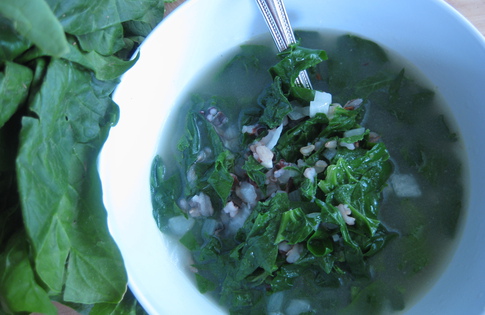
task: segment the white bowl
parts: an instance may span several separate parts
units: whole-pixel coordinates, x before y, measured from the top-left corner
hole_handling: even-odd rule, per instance
[[[140,60],[122,79],[113,99],[121,106],[121,118],[118,125],[113,128],[100,156],[99,165],[111,233],[121,250],[129,278],[129,285],[136,296],[150,314],[224,314],[223,310],[200,293],[177,265],[177,257],[172,254],[153,220],[149,186],[150,166],[159,146],[160,134],[169,114],[190,83],[206,66],[223,57],[228,50],[267,30],[254,0],[190,0],[164,20],[154,31],[142,46]],[[471,172],[470,176],[469,207],[460,242],[448,266],[434,285],[414,306],[407,310],[406,314],[482,314],[485,310],[485,194],[481,191],[485,185],[485,150],[483,143],[485,126],[485,39],[466,20],[443,1],[433,0],[286,0],[288,12],[294,28],[305,29],[334,29],[362,35],[400,53],[416,65],[440,91],[450,105],[464,140]]]

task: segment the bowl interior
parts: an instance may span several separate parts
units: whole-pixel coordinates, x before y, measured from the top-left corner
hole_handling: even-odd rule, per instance
[[[121,106],[121,118],[118,125],[113,128],[100,156],[99,165],[110,230],[122,253],[128,273],[130,287],[147,311],[152,314],[224,314],[223,310],[200,293],[177,265],[178,257],[174,255],[153,220],[149,186],[150,166],[159,146],[162,130],[170,114],[188,86],[209,65],[224,57],[232,48],[267,30],[254,1],[192,0],[184,4],[161,23],[141,47],[139,61],[123,78],[113,98]],[[439,314],[456,314],[465,311],[469,314],[482,314],[485,309],[485,273],[482,268],[485,264],[485,252],[479,249],[485,237],[485,196],[479,189],[485,186],[485,169],[480,165],[485,159],[485,149],[480,144],[485,133],[485,105],[485,90],[482,85],[485,79],[485,40],[465,19],[442,1],[434,0],[300,0],[286,0],[287,9],[294,28],[305,29],[331,29],[355,33],[396,51],[416,65],[438,89],[447,101],[463,138],[470,169],[468,211],[463,227],[460,242],[446,270],[426,295],[406,312],[410,314],[434,313]]]

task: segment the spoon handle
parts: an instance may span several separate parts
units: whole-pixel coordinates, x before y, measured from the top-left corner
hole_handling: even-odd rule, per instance
[[[274,40],[276,46],[279,52],[286,50],[291,43],[296,43],[296,41],[287,13],[283,0],[256,0],[256,1],[266,23]],[[312,89],[312,87],[307,71],[301,71],[296,81],[297,84],[306,88]]]

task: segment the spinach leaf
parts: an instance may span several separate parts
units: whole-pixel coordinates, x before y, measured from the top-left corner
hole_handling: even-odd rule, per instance
[[[325,193],[328,194],[332,191],[340,186],[359,182],[358,179],[354,177],[348,164],[347,160],[339,158],[336,163],[331,165],[327,167],[326,172],[326,177],[318,183],[319,188]]]
[[[242,73],[249,79],[251,74],[255,71],[261,68],[262,64],[268,63],[268,56],[273,55],[270,53],[271,49],[265,45],[240,45],[240,52],[227,63],[217,75],[217,78],[223,80],[230,80],[233,75]]]
[[[168,220],[172,217],[184,214],[177,204],[177,200],[181,197],[182,192],[180,188],[181,186],[181,181],[178,174],[174,174],[168,175],[166,168],[161,158],[158,156],[152,161],[150,189],[152,197],[153,215],[158,226],[161,231],[168,232]]]
[[[403,68],[394,78],[388,88],[388,101],[383,103],[382,105],[399,120],[409,125],[414,125],[414,116],[409,114],[410,111],[414,111],[423,110],[427,105],[432,103],[431,101],[434,97],[435,93],[428,89],[422,87],[409,79],[405,75],[405,71]]]
[[[255,182],[257,186],[265,192],[266,190],[266,184],[265,186],[266,178],[266,168],[262,165],[252,156],[250,156],[245,162],[245,163],[242,167],[242,168],[247,174],[250,179]]]
[[[217,288],[217,284],[214,282],[204,277],[198,273],[195,275],[197,286],[200,292],[204,294],[205,293],[215,290]]]
[[[0,8],[0,15],[11,21],[15,21],[14,25],[18,32],[27,39],[35,44],[48,55],[59,57],[68,52],[69,48],[63,28],[56,17],[51,10],[48,4],[43,0],[5,0]]]
[[[276,270],[276,262],[278,251],[276,240],[280,226],[281,217],[283,213],[289,209],[289,201],[287,195],[283,193],[277,193],[274,197],[266,202],[260,202],[254,210],[252,214],[246,221],[243,226],[238,232],[237,238],[241,244],[232,251],[231,256],[241,263],[237,271],[237,278],[241,280],[252,274],[257,268],[261,268],[265,270],[264,276],[267,276]]]
[[[13,23],[5,18],[0,13],[0,62],[12,61],[23,53],[32,45],[30,41],[19,34],[15,30]]]
[[[97,79],[106,81],[115,79],[119,77],[131,67],[137,61],[138,57],[137,56],[131,60],[126,61],[122,60],[117,57],[112,55],[108,56],[104,56],[99,53],[94,51],[86,52],[80,50],[74,39],[69,38],[72,44],[69,52],[62,57],[65,59],[77,63],[94,72]]]
[[[23,117],[20,138],[20,146],[17,161],[17,169],[23,216],[27,232],[33,246],[37,274],[52,291],[63,294],[65,300],[87,304],[101,302],[119,302],[126,289],[126,282],[121,257],[106,229],[98,228],[106,225],[106,216],[101,197],[99,180],[95,166],[95,160],[101,144],[106,139],[108,131],[117,118],[117,106],[109,99],[109,94],[116,85],[112,82],[102,82],[92,78],[90,73],[73,68],[66,72],[66,68],[69,64],[61,60],[52,60],[49,66],[39,93],[29,108],[36,117]],[[91,291],[87,276],[97,275],[104,280],[96,292]],[[71,86],[80,82],[88,83],[73,91]]]
[[[262,268],[267,276],[277,269],[275,263],[278,253],[278,249],[274,242],[278,226],[278,221],[274,214],[267,212],[268,213],[259,214],[255,221],[252,229],[243,245],[237,247],[232,251],[231,256],[239,262],[236,278],[238,280],[242,280],[254,273],[258,268]]]
[[[30,85],[33,78],[33,72],[27,67],[11,62],[6,62],[4,72],[0,74],[0,104],[2,104],[2,109],[0,112],[0,128],[5,124],[24,102],[27,98]]]
[[[282,124],[284,117],[292,110],[292,106],[284,94],[281,87],[281,79],[278,77],[276,77],[273,83],[266,89],[263,92],[258,99],[258,104],[264,109],[259,121],[263,124],[267,125],[271,129],[275,128]]]
[[[132,292],[127,292],[124,296],[122,301],[118,304],[112,303],[107,303],[97,304],[93,306],[89,312],[90,315],[142,315],[147,314],[137,301],[135,297]]]
[[[345,308],[344,312],[353,313],[358,312],[364,314],[375,314],[385,312],[390,308],[395,311],[403,310],[405,306],[403,298],[403,293],[397,289],[384,283],[383,281],[376,281],[362,288],[356,287],[352,287],[352,303]]]
[[[202,146],[201,141],[199,134],[198,119],[198,115],[196,114],[192,113],[186,116],[186,131],[179,141],[178,140],[177,149],[183,153],[183,158],[179,158],[179,162],[186,170],[197,160],[197,156],[201,151]]]
[[[68,40],[70,41],[69,48],[70,48],[68,52],[63,54],[62,58],[73,62],[93,71],[97,79],[107,81],[116,79],[134,65],[138,58],[138,55],[134,58],[130,60],[123,60],[114,55],[104,56],[94,51],[86,52],[81,50],[77,41],[72,37],[68,35]],[[20,58],[19,61],[26,63],[34,59],[45,56],[43,52],[37,49],[34,49],[29,51]]]
[[[281,221],[277,234],[276,239],[273,243],[278,244],[283,241],[287,241],[289,244],[296,244],[305,241],[309,235],[313,233],[315,228],[320,222],[316,224],[308,219],[303,211],[299,208],[295,208],[287,211],[282,214]]]
[[[320,181],[318,185],[321,190],[327,195],[326,202],[334,205],[343,204],[347,205],[351,210],[358,223],[362,224],[366,231],[372,237],[381,226],[378,216],[378,205],[381,198],[380,194],[386,183],[392,171],[392,167],[389,161],[389,154],[383,144],[379,143],[367,152],[362,150],[355,152],[361,154],[360,158],[354,153],[351,159],[344,159],[341,153],[337,159],[336,164],[330,165],[327,169],[327,175],[325,179]]]
[[[245,231],[244,236],[241,242],[251,237],[265,234],[267,223],[271,221],[279,226],[279,221],[281,218],[282,213],[290,209],[290,204],[287,194],[281,193],[276,193],[274,197],[267,201],[258,203],[253,212],[253,216],[248,219],[240,231],[241,232]],[[274,244],[278,229],[272,230],[271,235],[271,244]]]
[[[116,55],[119,57],[125,55],[128,60],[130,55],[149,33],[162,19],[164,15],[164,1],[146,0],[135,4],[130,1],[105,1],[97,3],[90,3],[80,0],[69,1],[69,4],[63,1],[53,0],[47,1],[67,33],[76,36],[83,51],[90,52],[95,52],[105,56]]]
[[[126,276],[119,251],[108,233],[105,210],[102,203],[101,187],[96,169],[96,157],[111,128],[118,119],[118,108],[110,98],[120,76],[133,65],[132,53],[151,30],[163,18],[164,2],[149,0],[137,1],[104,1],[93,3],[83,0],[61,1],[52,0],[16,1],[7,0],[0,8],[0,123],[0,187],[2,194],[0,201],[0,289],[2,312],[39,312],[53,315],[56,311],[50,300],[67,303],[84,313],[117,313],[143,311],[127,291]]]
[[[24,232],[19,230],[9,241],[5,248],[0,255],[0,299],[7,312],[13,312],[17,313],[24,312],[41,312],[44,314],[56,314],[57,310],[51,302],[49,296],[42,286],[37,280],[35,276],[35,271],[30,260],[28,252],[28,244],[26,236]]]
[[[288,49],[280,53],[279,56],[282,60],[274,66],[270,68],[270,72],[273,77],[280,77],[285,91],[289,91],[290,87],[295,86],[295,81],[300,72],[316,65],[327,59],[327,55],[324,50],[310,49],[292,43]]]
[[[323,135],[328,136],[333,134],[342,132],[359,127],[357,123],[360,114],[360,110],[347,110],[342,108],[336,107],[334,117],[330,120],[328,126],[323,133]]]
[[[221,199],[222,203],[225,203],[231,191],[233,185],[234,179],[230,172],[232,170],[234,163],[234,155],[226,150],[221,153],[217,158],[215,162],[214,170],[208,179],[209,184],[212,186]]]
[[[329,89],[336,96],[334,101],[344,103],[354,98],[365,97],[376,89],[386,86],[375,82],[386,82],[386,78],[381,74],[385,66],[388,62],[388,57],[384,50],[375,43],[371,41],[352,35],[345,35],[338,38],[337,45],[337,50],[340,58],[348,61],[344,63],[339,62],[338,59],[331,56],[327,62],[329,71],[331,74],[328,79]],[[391,78],[387,78],[387,82],[390,82]]]
[[[285,291],[292,288],[296,279],[302,276],[302,267],[298,265],[283,265],[275,274],[273,278],[270,283],[272,291],[275,292]]]
[[[165,10],[163,1],[156,1],[150,0],[140,3],[140,8],[142,12],[138,10],[128,10],[126,14],[121,14],[118,21],[116,17],[116,11],[124,11],[125,2],[117,1],[113,3],[105,2],[105,7],[110,6],[106,13],[112,18],[110,23],[102,24],[98,28],[94,29],[89,25],[82,23],[85,12],[79,11],[73,20],[68,22],[62,20],[62,15],[58,15],[62,21],[69,33],[75,35],[83,51],[90,52],[94,51],[105,56],[115,55],[123,59],[130,59],[131,55],[156,25],[162,20]],[[100,11],[93,7],[86,10],[93,10],[93,14],[97,15]],[[117,20],[119,23],[111,23]],[[67,25],[71,26],[68,29]]]
[[[46,0],[53,12],[60,22],[66,33],[77,35],[82,35],[105,29],[114,25],[119,25],[123,22],[140,20],[150,12],[156,12],[160,13],[160,2],[153,0],[138,2],[126,0],[117,1],[113,0],[107,0],[99,2],[76,0],[65,1],[59,0]]]
[[[339,211],[336,207],[324,202],[320,200],[316,200],[317,205],[321,208],[322,214],[322,221],[328,223],[336,225],[339,229],[343,239],[346,243],[348,245],[353,248],[357,250],[358,248],[358,244],[354,242],[352,238],[348,227],[342,216]]]
[[[319,257],[326,256],[330,254],[333,250],[333,243],[331,234],[326,229],[320,228],[307,240],[307,248],[314,256]],[[328,268],[325,268],[325,271],[330,274],[332,267]]]
[[[318,182],[315,178],[310,179],[306,178],[305,177],[302,183],[301,182],[300,193],[304,200],[312,201],[316,198]]]
[[[117,52],[124,48],[126,44],[123,39],[124,35],[124,31],[123,27],[119,24],[114,24],[116,25],[109,26],[103,29],[89,33],[76,36],[77,40],[76,45],[79,45],[82,50],[88,52],[88,54],[94,52],[101,55],[108,56],[113,55]]]
[[[282,134],[275,149],[282,158],[287,161],[296,161],[300,154],[299,149],[318,137],[322,130],[322,126],[325,126],[328,122],[328,117],[324,114],[318,114],[314,117],[309,119],[294,127],[289,129]]]

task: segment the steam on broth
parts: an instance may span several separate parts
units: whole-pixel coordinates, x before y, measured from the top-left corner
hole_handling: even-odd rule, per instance
[[[173,246],[186,258],[188,274],[195,279],[200,291],[209,294],[234,313],[302,314],[371,313],[403,311],[422,295],[446,265],[458,238],[465,200],[465,163],[459,152],[462,145],[443,100],[420,73],[402,57],[358,36],[326,32],[296,32],[302,47],[325,49],[329,59],[309,69],[314,89],[331,93],[333,103],[360,107],[357,128],[352,129],[352,135],[365,129],[355,144],[367,150],[366,157],[373,156],[383,143],[390,159],[379,164],[382,178],[388,179],[376,198],[369,201],[372,207],[378,202],[375,219],[370,215],[366,219],[373,233],[368,247],[358,257],[339,247],[345,240],[345,230],[349,229],[355,239],[366,233],[348,222],[339,228],[335,222],[314,221],[332,238],[329,244],[303,251],[289,260],[289,253],[301,243],[310,244],[318,228],[296,244],[286,241],[276,243],[278,269],[260,265],[244,277],[244,287],[226,283],[238,266],[228,266],[239,261],[244,264],[246,251],[233,249],[254,242],[249,237],[255,230],[255,223],[245,229],[248,220],[259,221],[250,214],[259,205],[252,205],[245,209],[225,202],[234,197],[243,205],[249,193],[260,194],[256,175],[248,180],[252,186],[248,188],[241,183],[237,187],[239,193],[224,186],[224,178],[202,177],[211,168],[224,168],[236,165],[234,172],[241,172],[254,154],[247,148],[268,134],[277,133],[278,126],[265,127],[260,138],[240,132],[262,118],[261,92],[274,81],[266,70],[279,62],[269,37],[259,37],[240,47],[200,77],[165,130],[164,142],[154,163],[152,180],[154,215],[161,230],[174,239]],[[304,202],[318,204],[310,197],[290,195],[289,199],[291,215],[302,214],[313,223],[315,208],[298,207]],[[211,145],[217,134],[222,136],[227,151],[247,150],[240,156],[233,152],[216,161]],[[320,162],[330,165],[345,154],[337,153],[333,156],[326,154],[313,160],[312,169]],[[202,119],[213,120],[221,119],[222,129],[215,132],[201,126]],[[337,194],[324,183],[313,188],[321,196]],[[347,205],[342,203],[331,208],[357,216],[354,210],[346,209]],[[301,168],[300,180],[293,185],[310,185]],[[212,187],[213,195],[201,193],[195,187]],[[296,100],[291,100],[293,118],[300,106]],[[196,155],[198,161],[187,163],[188,151]],[[231,260],[219,261],[216,253],[232,256]],[[200,113],[200,120],[188,119],[190,113]],[[219,274],[210,268],[210,262],[218,263]],[[296,164],[281,166],[298,173]],[[317,259],[326,260],[315,269]],[[275,235],[284,235],[281,225]],[[348,156],[349,161],[356,161],[358,157]],[[356,226],[365,220],[357,217]],[[322,178],[328,170],[313,178]],[[325,138],[326,145],[334,138]],[[320,256],[322,247],[328,251]],[[198,205],[196,214],[192,204]],[[229,271],[221,270],[227,265]]]

